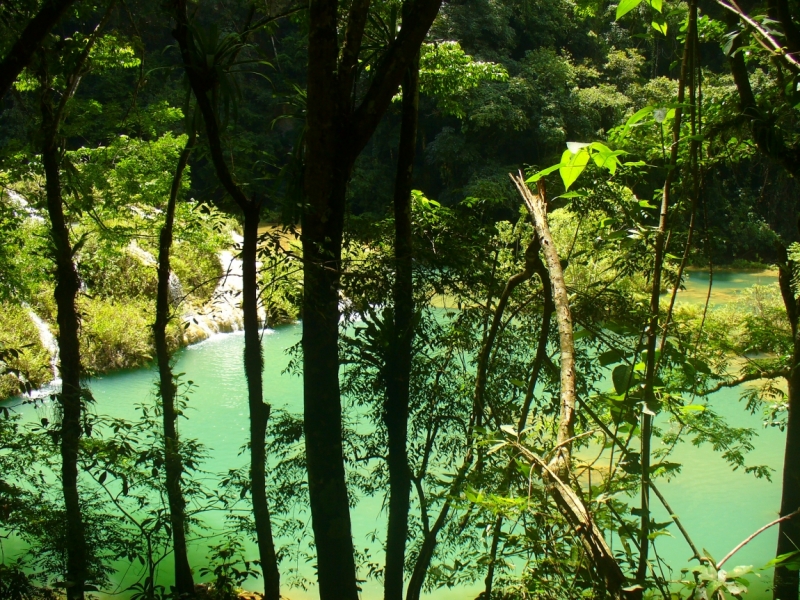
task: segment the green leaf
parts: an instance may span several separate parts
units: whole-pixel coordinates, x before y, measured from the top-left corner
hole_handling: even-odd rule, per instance
[[[620,362],[624,357],[622,353],[616,350],[609,350],[609,351],[602,353],[598,358],[600,365],[604,367],[614,363]]]
[[[584,197],[587,195],[585,192],[579,191],[570,191],[557,197],[559,198],[567,198]]]
[[[623,394],[627,391],[629,382],[633,381],[631,374],[631,368],[627,365],[619,365],[612,371],[612,379],[615,390],[618,394]]]
[[[659,12],[662,12],[662,0],[648,0],[648,4],[655,10]]]
[[[554,165],[536,173],[526,180],[526,183],[531,183],[536,182],[543,177],[557,170],[561,167],[561,163]]]
[[[585,148],[580,150],[577,154],[573,154],[569,149],[563,153],[559,171],[566,190],[574,183],[587,166],[590,157],[588,152]]]
[[[667,34],[667,25],[666,21],[660,22],[654,20],[651,24],[652,28],[666,37]]]
[[[637,123],[653,112],[656,108],[652,104],[641,109],[635,113],[626,121],[625,127],[627,128]]]
[[[640,4],[642,0],[621,0],[616,10],[615,20],[617,20],[635,8]]]

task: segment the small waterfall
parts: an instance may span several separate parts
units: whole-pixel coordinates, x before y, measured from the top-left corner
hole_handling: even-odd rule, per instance
[[[183,301],[184,294],[181,282],[177,275],[171,271],[169,275],[169,280],[168,284],[169,292],[169,298],[170,304],[174,307],[178,306]]]
[[[150,266],[157,266],[158,262],[151,253],[145,250],[138,245],[135,240],[132,240],[126,249],[131,255],[139,260],[144,264]]]
[[[215,334],[239,331],[243,329],[243,314],[241,306],[242,290],[242,261],[235,256],[234,252],[226,250],[219,253],[220,262],[223,270],[223,275],[213,294],[210,302],[198,313],[184,315],[184,342],[189,344],[204,340]],[[266,313],[261,306],[259,312],[259,320],[266,327]],[[236,234],[232,234],[234,244],[241,244],[242,238]]]
[[[26,217],[43,223],[44,219],[40,213],[29,204],[25,197],[15,191],[7,188],[5,191],[11,201],[16,207],[19,210],[27,216]]]
[[[35,325],[38,331],[41,343],[51,356],[50,364],[53,380],[48,384],[44,390],[45,394],[50,393],[47,388],[51,389],[60,387],[61,381],[58,369],[59,353],[58,345],[55,338],[47,325],[31,308],[26,305],[30,319]]]

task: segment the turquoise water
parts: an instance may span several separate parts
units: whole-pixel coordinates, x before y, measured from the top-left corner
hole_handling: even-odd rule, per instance
[[[673,459],[685,465],[681,474],[671,482],[662,482],[658,485],[700,548],[705,548],[718,560],[745,537],[776,516],[780,499],[779,471],[775,472],[775,482],[759,480],[742,472],[732,472],[720,456],[708,448],[683,444],[674,451]],[[181,422],[181,435],[199,439],[210,451],[211,458],[203,465],[206,470],[216,472],[244,465],[247,459],[239,453],[248,436],[247,398],[242,365],[243,334],[235,333],[217,336],[181,351],[177,358],[176,370],[195,382],[198,387],[190,396],[188,419]],[[265,364],[265,396],[275,409],[282,408],[298,414],[302,411],[302,380],[298,377],[282,373],[289,360],[285,350],[300,341],[301,325],[290,325],[265,332],[263,343]],[[146,369],[101,377],[91,382],[97,413],[133,419],[137,416],[134,405],[152,398],[155,371]],[[776,429],[763,430],[759,416],[746,414],[736,391],[727,390],[714,395],[713,406],[734,424],[759,429],[756,449],[748,458],[748,464],[767,464],[778,469],[783,459],[783,435]],[[370,532],[383,532],[382,498],[372,498],[360,503],[353,512],[353,531],[357,548],[371,547],[375,559],[383,559],[379,544],[369,541]],[[778,532],[774,528],[750,544],[728,563],[728,567],[741,564],[763,565],[773,556]],[[675,578],[691,553],[679,533],[670,528],[673,538],[658,538],[657,548],[659,555],[675,568]],[[770,275],[747,273],[731,273],[715,276],[715,285],[724,293],[719,301],[726,301],[736,290],[754,283],[769,283]],[[679,301],[696,301],[696,297],[706,298],[702,274],[692,272]],[[436,591],[428,597],[438,600],[474,599],[480,587]],[[116,590],[122,590],[140,577],[138,565],[115,579]],[[204,540],[190,546],[190,559],[194,565],[204,563],[207,545]],[[375,582],[366,582],[362,597],[369,600],[382,597],[381,586]],[[294,600],[316,598],[315,589],[305,590],[285,589],[286,596]],[[765,599],[769,573],[765,573],[748,598]],[[655,497],[653,502],[658,522],[669,518]],[[208,526],[222,525],[222,515],[205,516]],[[36,410],[25,408],[24,418],[36,418]],[[161,568],[166,580],[169,576],[169,564],[165,562]],[[307,564],[300,570],[313,579],[311,569]],[[249,581],[245,587],[260,589],[258,581]],[[252,559],[257,556],[254,545],[248,544]]]

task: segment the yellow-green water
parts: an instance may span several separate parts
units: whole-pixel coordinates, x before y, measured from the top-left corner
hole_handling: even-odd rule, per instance
[[[715,409],[727,416],[732,424],[755,428],[760,433],[747,463],[767,464],[776,469],[774,481],[757,480],[741,471],[733,472],[717,453],[706,447],[696,448],[686,443],[676,449],[673,459],[684,464],[683,472],[671,482],[660,482],[660,488],[698,545],[708,550],[717,560],[753,531],[776,516],[780,497],[780,470],[783,454],[783,434],[775,429],[763,430],[759,416],[746,413],[736,391],[726,390],[715,395],[712,400]],[[218,472],[245,464],[246,455],[238,455],[248,436],[247,400],[242,365],[243,335],[235,333],[217,336],[178,353],[176,369],[197,384],[190,400],[189,419],[181,422],[181,435],[198,439],[209,448],[211,457],[204,466],[207,471]],[[285,350],[300,340],[301,325],[289,325],[264,335],[265,382],[265,397],[274,407],[300,413],[302,409],[302,383],[299,377],[281,374],[289,360]],[[93,409],[99,413],[129,418],[136,417],[134,406],[152,395],[155,371],[144,369],[106,376],[92,381],[91,386],[96,402]],[[371,548],[375,559],[382,560],[379,543],[369,541],[371,532],[383,532],[382,498],[373,498],[360,503],[352,512],[355,543],[358,548]],[[716,273],[712,302],[724,302],[735,296],[735,291],[756,283],[763,284],[775,280],[774,273]],[[777,531],[773,529],[756,539],[729,562],[728,566],[741,564],[764,565],[774,554]],[[682,565],[687,567],[690,551],[674,527],[669,527],[673,537],[658,538],[657,551],[675,570],[676,578]],[[679,301],[704,302],[707,279],[697,272],[691,272],[686,291],[678,295]],[[481,586],[476,586],[439,590],[428,596],[437,600],[474,599]],[[118,575],[114,582],[121,591],[142,575],[137,565]],[[748,597],[757,600],[767,598],[766,589],[770,573],[765,572]],[[379,582],[364,583],[363,599],[370,600],[383,597]],[[192,564],[203,564],[207,546],[204,542],[191,545]],[[317,597],[313,588],[306,591],[294,589],[284,591],[288,598],[299,600]],[[653,498],[657,521],[668,521],[668,515]],[[222,526],[221,515],[204,517],[211,527]],[[23,416],[31,420],[37,416],[34,409],[26,408]],[[311,580],[314,572],[308,564],[301,568]],[[164,582],[169,578],[169,563],[163,563]],[[260,589],[259,581],[249,581],[245,587]],[[249,543],[248,550],[256,559],[255,545]]]

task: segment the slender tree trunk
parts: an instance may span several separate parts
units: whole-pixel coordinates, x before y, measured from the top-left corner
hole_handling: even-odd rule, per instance
[[[214,74],[209,72],[205,57],[194,55],[187,11],[186,0],[175,0],[174,13],[177,25],[173,33],[180,47],[184,67],[204,122],[212,161],[218,179],[227,192],[240,208],[244,217],[244,235],[242,251],[242,301],[245,339],[244,366],[248,389],[248,400],[250,416],[251,490],[258,548],[265,585],[265,599],[278,600],[280,596],[279,569],[273,539],[266,487],[266,431],[271,407],[263,401],[263,362],[258,314],[257,255],[258,247],[258,231],[262,202],[248,197],[237,182],[225,159],[217,115],[209,95],[213,90],[216,80]]]
[[[435,522],[426,535],[415,563],[406,593],[406,600],[420,600],[425,578],[436,548],[438,535],[446,523],[452,507],[453,500],[461,489],[472,463],[472,453],[468,452],[457,473]]]
[[[641,418],[641,514],[639,538],[640,551],[636,577],[639,597],[644,593],[647,574],[650,540],[650,469],[652,426],[656,407],[655,383],[657,366],[656,355],[656,346],[659,333],[659,320],[660,292],[668,214],[671,200],[671,186],[677,174],[677,165],[682,115],[682,109],[680,105],[675,109],[669,167],[663,189],[659,223],[655,238],[654,249],[654,262],[650,308],[646,345],[644,399]],[[697,9],[695,0],[690,0],[689,23],[681,67],[678,92],[678,105],[684,102],[686,84],[696,30]]]
[[[27,25],[18,38],[9,52],[0,63],[0,99],[5,95],[21,72],[30,62],[34,54],[40,47],[44,38],[75,0],[46,0],[39,11]]]
[[[250,442],[252,499],[258,546],[265,583],[265,599],[278,600],[280,596],[280,579],[273,539],[266,487],[266,433],[271,406],[263,401],[263,360],[260,331],[261,327],[258,316],[257,255],[258,231],[260,216],[260,204],[251,201],[244,213],[244,230],[242,256],[243,288],[243,313],[245,344],[244,351],[244,364],[248,387],[248,398],[250,413]]]
[[[790,322],[794,341],[791,372],[787,378],[788,386],[788,413],[784,464],[782,478],[782,490],[780,516],[785,516],[800,508],[800,337],[798,333],[798,317],[800,306],[791,286],[792,272],[798,267],[786,259],[779,272],[779,280],[784,302]],[[800,581],[797,570],[790,570],[784,567],[776,567],[774,576],[773,595],[774,600],[798,600]],[[797,519],[791,519],[780,523],[776,556],[796,551],[800,545],[800,524]]]
[[[69,237],[69,230],[64,214],[60,176],[60,152],[57,141],[58,119],[54,113],[49,86],[43,86],[41,108],[42,112],[44,140],[42,154],[45,176],[47,208],[51,224],[51,233],[56,270],[55,300],[57,309],[58,337],[62,389],[58,397],[62,411],[60,446],[62,462],[62,488],[65,504],[65,544],[67,556],[67,599],[72,600],[83,599],[87,572],[85,535],[78,489],[78,459],[81,431],[82,400],[79,334],[79,319],[76,303],[80,285]]]
[[[304,422],[310,505],[317,553],[320,597],[324,600],[356,600],[358,593],[342,444],[342,411],[340,402],[338,340],[342,238],[347,184],[356,158],[370,138],[401,83],[438,11],[441,0],[417,0],[410,3],[401,29],[376,68],[358,106],[354,94],[359,74],[359,55],[370,8],[370,0],[355,0],[348,6],[346,18],[340,19],[338,0],[311,0],[309,7],[309,33],[305,187],[307,202],[303,217],[304,290],[303,312]]]
[[[560,342],[560,411],[557,438],[557,450],[550,464],[550,468],[559,475],[562,480],[567,481],[571,466],[571,441],[574,435],[576,392],[576,379],[573,329],[568,295],[559,257],[548,226],[546,214],[547,210],[544,179],[539,180],[538,196],[530,193],[521,176],[514,182],[520,191],[530,213],[549,274]]]
[[[408,518],[411,483],[407,452],[407,438],[414,315],[412,264],[411,198],[413,165],[415,152],[418,116],[419,70],[418,58],[408,69],[402,85],[402,118],[394,201],[395,231],[395,280],[393,292],[394,308],[394,344],[389,356],[385,421],[388,437],[388,459],[390,492],[384,582],[384,600],[402,600],[405,551],[408,534]]]
[[[185,501],[182,493],[181,482],[183,467],[176,424],[177,416],[175,405],[177,387],[170,363],[171,358],[167,343],[166,330],[170,317],[170,306],[169,285],[171,273],[170,259],[176,203],[180,190],[183,173],[188,162],[195,140],[195,132],[192,120],[188,139],[179,159],[174,174],[163,227],[160,234],[156,310],[156,320],[154,326],[154,337],[159,373],[159,387],[162,404],[162,412],[164,435],[166,484],[170,513],[175,571],[175,588],[180,597],[190,597],[194,595],[194,582],[187,554],[186,539]]]

